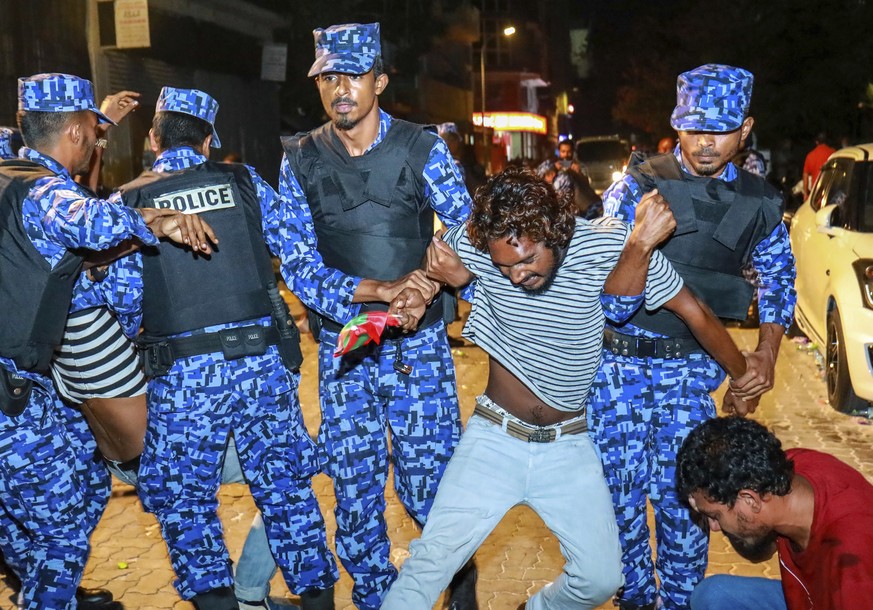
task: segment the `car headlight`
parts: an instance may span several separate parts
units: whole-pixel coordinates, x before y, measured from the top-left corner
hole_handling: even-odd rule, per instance
[[[623,176],[623,172],[619,171],[614,171],[611,177],[613,182],[616,182],[622,179]]]
[[[873,309],[873,260],[867,259],[859,259],[852,263],[853,269],[855,270],[861,291],[864,306],[869,309]]]

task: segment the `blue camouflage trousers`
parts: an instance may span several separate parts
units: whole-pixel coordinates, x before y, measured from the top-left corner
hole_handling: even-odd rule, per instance
[[[354,581],[352,600],[360,610],[376,610],[398,574],[390,559],[390,543],[384,518],[385,501],[384,494],[390,460],[394,467],[394,478],[397,495],[412,518],[423,524],[432,505],[439,481],[460,438],[461,428],[454,366],[444,324],[440,322],[402,339],[402,361],[413,368],[408,375],[396,371],[393,365],[399,342],[388,340],[370,349],[358,349],[341,358],[333,356],[337,334],[322,329],[319,350],[320,393],[322,414],[319,442],[327,473],[333,480],[337,504],[335,512],[337,524],[336,544],[338,556]]]
[[[150,380],[148,392],[148,425],[139,473],[139,493],[145,509],[157,515],[177,578],[175,585],[183,599],[233,584],[231,564],[216,509],[222,464],[229,435],[233,434],[242,470],[254,500],[263,515],[272,552],[291,591],[298,593],[330,587],[339,577],[335,561],[327,545],[324,522],[311,485],[311,478],[319,469],[317,451],[304,426],[297,393],[299,376],[286,370],[274,345],[264,355],[225,360],[221,354],[213,353],[177,360],[167,375]]]
[[[702,354],[683,359],[645,359],[619,356],[604,349],[600,367],[595,378],[588,410],[589,432],[598,448],[613,498],[623,554],[624,586],[621,600],[640,605],[653,603],[659,595],[666,610],[688,609],[691,592],[704,575],[707,562],[708,534],[693,522],[686,504],[675,491],[676,454],[687,436],[697,425],[716,416],[714,401],[710,395],[724,379],[724,372],[714,360]],[[646,496],[653,506],[656,528],[656,566],[652,563],[646,508]],[[655,568],[660,580],[660,592],[656,587]]]
[[[0,547],[7,563],[21,580],[22,608],[26,610],[68,610],[75,607],[75,591],[81,579],[90,549],[89,539],[101,516],[108,500],[110,488],[109,472],[96,452],[96,443],[80,411],[62,403],[47,377],[34,384],[29,404],[20,416],[12,418],[0,413]]]

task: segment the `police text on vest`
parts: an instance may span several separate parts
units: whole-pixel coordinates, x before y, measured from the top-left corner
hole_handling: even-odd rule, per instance
[[[224,183],[219,185],[211,185],[183,190],[159,196],[154,199],[155,207],[161,209],[172,209],[184,213],[189,214],[226,208],[236,207],[232,186]]]

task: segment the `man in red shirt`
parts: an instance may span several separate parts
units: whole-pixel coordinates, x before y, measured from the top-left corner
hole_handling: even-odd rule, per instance
[[[820,172],[822,166],[835,150],[826,143],[827,139],[827,134],[821,131],[815,138],[816,146],[806,156],[803,168],[802,183],[804,199],[808,197],[812,187]]]
[[[741,555],[753,561],[763,561],[778,552],[782,580],[719,575],[705,579],[695,590],[690,602],[693,610],[813,610],[844,610],[869,608],[873,599],[873,486],[860,473],[831,455],[808,449],[782,450],[780,441],[760,423],[737,417],[713,419],[697,427],[682,445],[677,458],[677,491],[714,531],[722,531]]]

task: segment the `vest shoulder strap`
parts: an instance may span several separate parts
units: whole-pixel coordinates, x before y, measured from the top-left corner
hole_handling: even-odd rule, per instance
[[[397,128],[398,144],[405,145],[409,152],[407,163],[419,180],[438,136],[434,125],[420,125],[400,119],[394,119],[392,130]]]
[[[653,190],[659,181],[674,180],[683,181],[682,171],[675,157],[672,153],[663,153],[665,154],[656,155],[640,163],[628,167],[627,171],[637,182],[645,193],[646,192]]]
[[[300,132],[292,136],[285,136],[280,139],[291,170],[304,192],[307,192],[307,180],[311,169],[318,155],[318,151],[312,138],[312,133]]]

